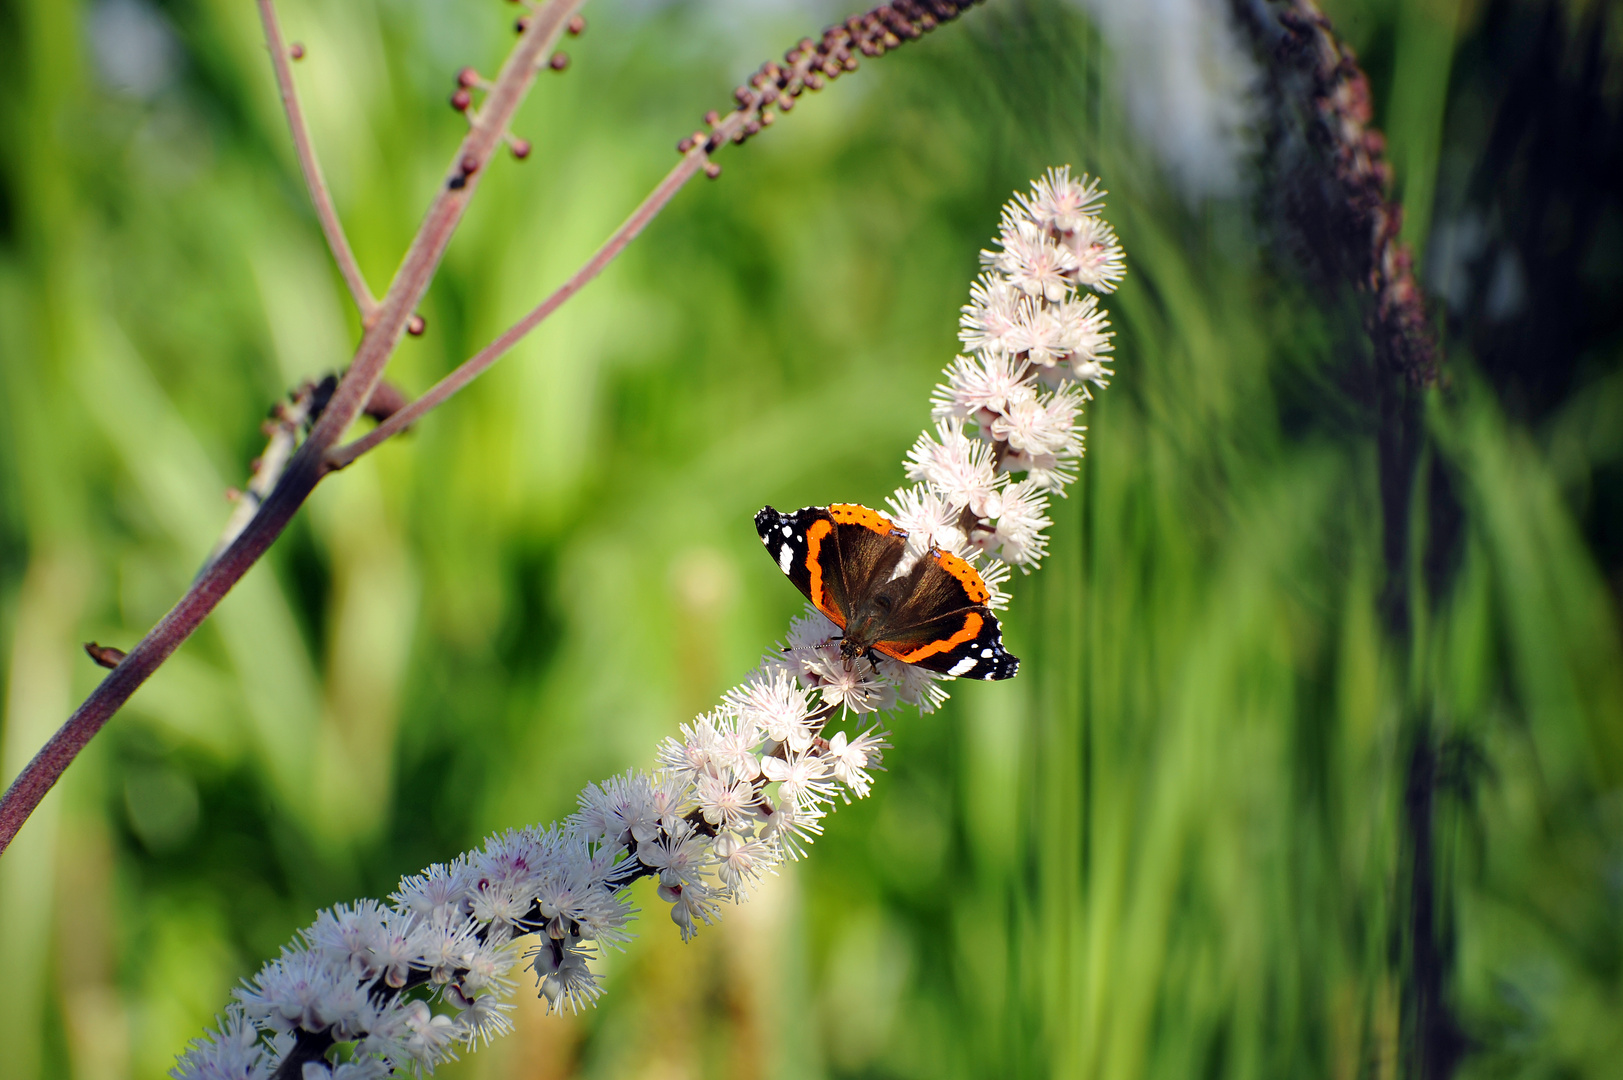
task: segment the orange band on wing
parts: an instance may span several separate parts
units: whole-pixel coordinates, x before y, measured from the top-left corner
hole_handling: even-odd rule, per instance
[[[949,652],[961,644],[975,639],[981,631],[984,621],[978,613],[970,612],[966,615],[964,627],[947,639],[934,641],[909,653],[904,653],[894,647],[889,647],[882,641],[873,646],[883,653],[903,662],[914,663],[933,655]]]
[[[831,504],[828,508],[828,512],[835,522],[841,524],[856,524],[867,528],[882,535],[888,535],[895,530],[894,524],[880,513],[856,504]]]
[[[807,562],[809,573],[810,598],[815,606],[839,626],[845,629],[845,615],[834,610],[826,601],[820,549],[822,540],[833,531],[834,523],[826,519],[818,519],[806,530],[807,552]]]
[[[983,604],[990,598],[990,591],[977,571],[966,561],[948,552],[938,551],[936,557],[941,568],[963,584],[972,603]]]

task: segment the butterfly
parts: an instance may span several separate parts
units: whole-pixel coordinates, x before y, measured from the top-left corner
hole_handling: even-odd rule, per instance
[[[999,623],[987,605],[991,592],[974,567],[956,555],[933,548],[899,575],[906,551],[906,533],[881,513],[857,504],[834,504],[782,513],[767,505],[755,517],[758,535],[782,571],[844,634],[840,649],[848,664],[871,651],[948,675],[1001,680],[1015,676],[1020,661],[1003,648]]]

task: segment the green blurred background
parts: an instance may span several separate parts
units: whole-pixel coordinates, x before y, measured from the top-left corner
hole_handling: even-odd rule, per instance
[[[474,845],[490,830],[563,816],[583,783],[650,761],[655,744],[746,673],[800,605],[751,533],[758,506],[879,500],[896,485],[1001,202],[1052,163],[1102,174],[1131,275],[1108,305],[1119,330],[1117,381],[1089,411],[1089,453],[1042,572],[1017,581],[1006,633],[1026,665],[1012,684],[962,686],[938,716],[901,719],[875,796],[836,813],[812,855],[685,947],[649,895],[643,937],[608,961],[607,998],[591,1014],[551,1019],[522,991],[516,1035],[441,1072],[450,1077],[1594,1077],[1623,1075],[1623,211],[1623,71],[1617,10],[1574,0],[1336,0],[1328,9],[1365,60],[1448,355],[1448,391],[1418,402],[1414,481],[1382,512],[1378,381],[1348,299],[1307,287],[1278,234],[1273,184],[1226,132],[1254,129],[1215,9],[1188,2],[993,0],[958,23],[835,84],[681,195],[625,257],[486,378],[403,438],[322,486],[273,553],[78,760],[0,863],[0,1077],[153,1078],[320,905],[386,893],[400,876]],[[250,0],[4,0],[0,14],[0,673],[8,780],[100,677],[79,643],[132,644],[182,591],[224,523],[268,406],[295,381],[341,367],[359,332],[299,183]],[[563,279],[675,160],[672,146],[756,64],[845,11],[810,5],[603,0],[565,75],[544,77],[515,125],[537,152],[494,166],[390,375],[418,392]],[[464,124],[444,103],[461,65],[497,66],[515,9],[487,0],[285,0],[286,32],[310,51],[296,73],[340,211],[375,290],[383,290]]]

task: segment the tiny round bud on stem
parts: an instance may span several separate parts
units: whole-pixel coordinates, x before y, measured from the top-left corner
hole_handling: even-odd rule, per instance
[[[528,140],[510,136],[507,143],[514,158],[521,161],[527,159],[532,150],[532,145]]]
[[[585,17],[579,14],[573,15],[565,26],[569,35],[577,37],[585,31],[587,23]]]
[[[569,57],[564,51],[558,51],[553,54],[549,60],[548,65],[551,70],[560,72],[566,69],[569,63]]]
[[[529,21],[528,16],[522,16],[515,20],[514,27],[516,33],[523,34],[528,27]]]
[[[468,153],[463,156],[460,163],[461,170],[464,175],[471,175],[478,171],[480,164],[478,157],[472,153]]]
[[[302,60],[306,54],[305,46],[299,42],[292,42],[289,48],[289,55],[292,60],[297,61]]]
[[[413,313],[408,320],[406,326],[406,330],[408,334],[414,337],[421,337],[426,330],[426,320],[419,314]]]
[[[450,99],[450,103],[453,108],[460,112],[465,112],[470,108],[472,103],[471,94],[468,89],[464,88],[454,92]]]
[[[706,125],[713,128],[720,122],[720,116],[717,110],[711,109],[704,114],[703,120]]]
[[[458,85],[463,88],[471,88],[478,85],[481,81],[479,74],[473,67],[469,66],[461,69],[458,74],[457,79]]]
[[[714,162],[707,162],[704,167],[704,171],[707,177],[714,180],[720,176],[722,170],[720,165]]]
[[[691,150],[695,143],[692,136],[686,136],[678,142],[677,147],[679,153],[685,154]]]

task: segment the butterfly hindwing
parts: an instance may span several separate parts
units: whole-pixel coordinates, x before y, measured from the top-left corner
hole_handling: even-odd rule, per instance
[[[972,566],[950,553],[936,551],[915,570],[913,583],[903,604],[899,605],[874,648],[894,658],[953,676],[998,680],[1014,676],[1019,662],[1002,645],[1000,625],[986,604],[991,592]]]
[[[949,675],[989,680],[1010,678],[1017,672],[1019,661],[1003,647],[1000,628],[994,615],[982,606],[960,610],[920,625],[890,632],[874,646],[876,650],[895,659]]]

